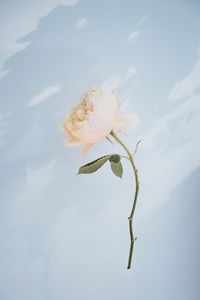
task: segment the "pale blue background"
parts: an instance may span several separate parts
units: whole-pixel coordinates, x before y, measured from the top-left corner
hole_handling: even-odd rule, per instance
[[[200,111],[200,1],[160,1],[73,0],[15,1],[0,1],[0,99],[1,103],[0,120],[0,169],[1,173],[0,192],[0,300],[67,300],[89,299],[119,300],[123,299],[152,300],[200,300],[200,245],[199,238],[200,184],[200,143],[199,139]],[[124,161],[124,176],[122,180],[114,176],[107,165],[94,175],[76,176],[79,166],[108,153],[122,153],[121,149],[105,141],[98,144],[81,160],[81,148],[67,148],[63,146],[64,135],[57,130],[66,112],[78,102],[82,91],[95,84],[117,89],[122,101],[123,110],[137,112],[142,121],[137,133],[121,137],[133,150],[138,139],[144,139],[135,158],[140,176],[141,187],[135,221],[135,231],[138,237],[135,247],[132,270],[126,271],[129,246],[128,217],[132,203],[133,183],[132,172],[128,163]]]

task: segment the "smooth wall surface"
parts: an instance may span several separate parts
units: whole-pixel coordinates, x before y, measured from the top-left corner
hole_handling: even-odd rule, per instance
[[[199,238],[200,184],[200,142],[199,138],[200,116],[200,1],[182,0],[159,1],[73,0],[15,1],[0,1],[0,207],[0,300],[77,300],[81,299],[128,300],[196,300],[200,299],[200,243]],[[66,112],[79,101],[81,93],[89,87],[98,85],[111,89],[116,89],[121,97],[122,110],[135,112],[140,116],[141,124],[136,133],[121,137],[133,151],[138,140],[143,139],[135,158],[139,172],[141,187],[134,223],[134,229],[138,238],[135,245],[132,270],[126,270],[129,246],[128,217],[131,208],[134,186],[132,171],[127,161],[123,161],[124,175],[122,180],[114,176],[107,165],[93,175],[76,175],[80,166],[105,154],[124,152],[116,145],[112,145],[106,140],[94,146],[85,157],[81,159],[81,148],[67,148],[63,146],[64,135],[57,129]]]

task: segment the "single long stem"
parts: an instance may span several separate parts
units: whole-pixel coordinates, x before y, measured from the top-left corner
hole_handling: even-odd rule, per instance
[[[131,268],[132,259],[134,244],[137,238],[136,236],[135,238],[133,231],[133,227],[132,223],[136,207],[137,203],[138,196],[139,190],[139,184],[138,171],[135,165],[134,161],[133,156],[129,150],[122,141],[118,138],[116,134],[112,131],[110,134],[116,141],[116,142],[120,144],[127,154],[130,162],[132,166],[134,172],[135,182],[135,187],[136,185],[135,191],[133,204],[130,215],[128,218],[129,223],[130,241],[130,247],[129,254],[127,270]]]

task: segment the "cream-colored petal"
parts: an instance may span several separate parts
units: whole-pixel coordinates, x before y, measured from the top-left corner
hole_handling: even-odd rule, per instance
[[[111,92],[106,90],[102,90],[102,97],[101,97],[98,102],[97,100],[94,106],[94,111],[100,111],[106,114],[107,113],[117,113],[119,110],[119,106],[118,99],[115,94],[114,94]]]
[[[135,131],[140,123],[140,120],[137,114],[133,113],[122,113],[117,116],[115,125],[113,129],[115,132],[122,133],[129,133]]]
[[[86,155],[93,145],[94,144],[89,144],[85,145],[85,146],[82,151],[81,156],[84,157],[82,156]]]
[[[94,112],[91,117],[85,125],[84,127],[83,127],[79,130],[73,133],[76,137],[80,139],[83,143],[90,144],[94,144],[108,136],[113,128],[114,124],[115,124],[116,114],[104,114],[104,115],[98,112]]]
[[[69,139],[64,141],[64,145],[69,146],[79,146],[83,144],[82,142],[69,131],[67,127],[62,124],[59,127],[60,131],[62,131]]]
[[[72,135],[65,125],[66,124],[61,124],[59,127],[60,131],[64,133],[65,135],[71,139],[73,139],[73,136]]]
[[[83,143],[77,140],[72,140],[68,139],[70,140],[65,140],[64,143],[65,146],[73,147],[77,147],[83,145]]]

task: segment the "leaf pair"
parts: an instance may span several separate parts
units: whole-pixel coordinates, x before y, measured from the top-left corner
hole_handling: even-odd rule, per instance
[[[114,155],[107,155],[99,158],[81,167],[80,168],[78,174],[90,174],[95,172],[99,169],[109,160],[111,165],[111,168],[114,174],[122,179],[123,169],[120,159],[121,161],[121,159],[120,155],[116,154],[112,154]]]

